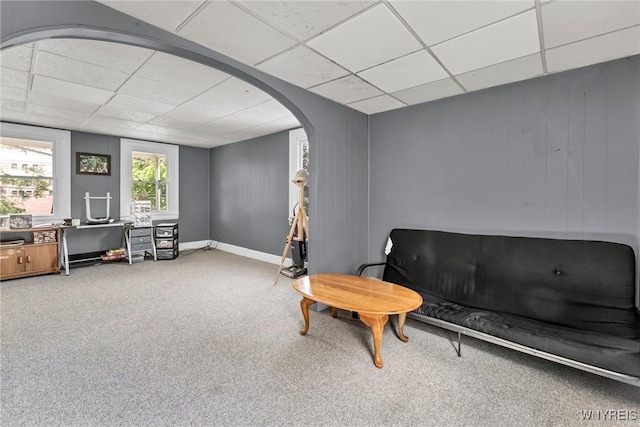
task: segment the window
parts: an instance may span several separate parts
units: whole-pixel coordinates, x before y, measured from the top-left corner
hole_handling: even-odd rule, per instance
[[[303,169],[309,173],[309,146],[306,133],[303,128],[300,128],[289,131],[289,166],[290,170],[289,177],[292,178],[298,170]],[[293,210],[298,201],[298,187],[289,181],[289,211],[292,217],[294,214]],[[309,185],[304,187],[304,203],[308,215],[309,193]]]
[[[2,189],[0,197],[0,214],[24,213],[32,215],[33,224],[62,222],[63,218],[69,217],[71,212],[70,199],[70,170],[70,132],[24,125],[2,123],[0,130],[0,185]]]
[[[179,216],[179,172],[179,148],[174,145],[127,139],[122,138],[121,143],[121,219],[131,219],[130,208],[132,200],[149,200],[152,204],[152,220],[177,220]]]
[[[134,151],[132,154],[132,200],[147,200],[151,201],[152,211],[163,212],[167,211],[167,203],[166,191],[167,187],[166,172],[166,155],[162,154],[141,152]]]

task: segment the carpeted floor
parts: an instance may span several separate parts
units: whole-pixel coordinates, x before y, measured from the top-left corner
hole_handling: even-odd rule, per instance
[[[1,426],[47,426],[64,425],[91,426],[234,426],[285,425],[386,426],[638,425],[640,417],[640,389],[470,338],[463,342],[463,358],[457,358],[448,332],[407,318],[405,330],[411,341],[402,344],[388,323],[380,346],[385,368],[377,370],[372,363],[372,340],[369,328],[342,310],[336,320],[327,312],[311,312],[310,331],[305,337],[297,333],[304,323],[299,308],[300,297],[291,289],[291,280],[281,277],[277,286],[273,286],[277,266],[214,250],[197,252],[171,261],[146,261],[135,265],[117,264],[75,268],[68,277],[52,275],[1,282]],[[600,422],[585,420],[588,412]],[[610,421],[614,410],[618,420]]]

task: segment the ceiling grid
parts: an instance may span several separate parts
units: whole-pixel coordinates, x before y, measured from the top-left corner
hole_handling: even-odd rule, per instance
[[[197,0],[130,1],[100,0],[103,4],[216,51],[300,87],[367,114],[372,114],[634,55],[640,54],[640,0],[459,0],[291,1]],[[55,38],[0,51],[2,78],[0,89],[0,119],[36,125],[57,125],[76,130],[203,147],[217,146],[301,126],[294,116],[266,93],[228,74],[170,55],[136,47],[85,40]]]

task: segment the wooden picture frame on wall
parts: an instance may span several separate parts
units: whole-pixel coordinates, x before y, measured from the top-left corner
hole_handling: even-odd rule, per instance
[[[111,174],[111,156],[112,155],[80,152],[76,152],[76,173],[79,174],[101,175],[110,176]]]

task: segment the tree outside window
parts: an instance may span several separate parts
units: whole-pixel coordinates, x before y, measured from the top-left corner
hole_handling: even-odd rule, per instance
[[[167,166],[166,155],[154,153],[136,152],[132,152],[132,180],[131,184],[132,200],[148,200],[152,202],[152,211],[167,211]]]

